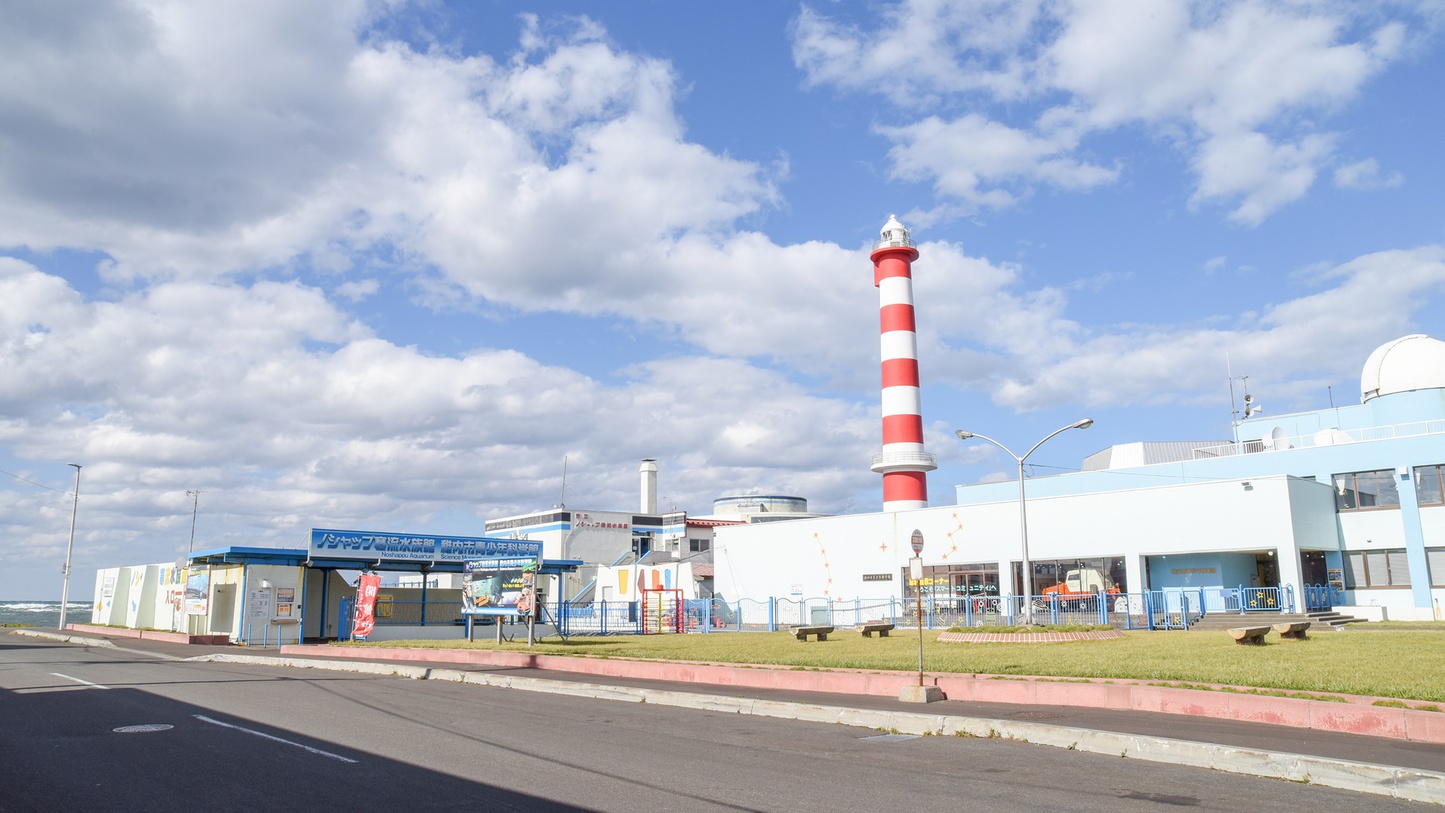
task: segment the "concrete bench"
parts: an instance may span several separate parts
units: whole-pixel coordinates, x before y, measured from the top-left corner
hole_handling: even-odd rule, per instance
[[[880,637],[888,637],[890,631],[896,627],[893,623],[883,622],[868,622],[857,627],[864,637],[872,637],[873,633],[877,632]]]
[[[1264,636],[1270,631],[1270,627],[1266,626],[1256,627],[1232,628],[1226,631],[1235,639],[1237,644],[1260,645],[1264,643]]]
[[[816,636],[818,641],[826,641],[829,633],[833,632],[835,628],[832,626],[801,626],[791,629],[799,641],[806,641],[809,635]]]
[[[1306,638],[1306,631],[1311,627],[1311,622],[1286,622],[1272,625],[1273,630],[1279,634],[1281,638],[1298,640],[1302,640]]]

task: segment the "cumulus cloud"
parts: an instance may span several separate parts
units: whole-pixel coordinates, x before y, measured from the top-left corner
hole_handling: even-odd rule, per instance
[[[669,494],[684,505],[705,505],[721,492],[754,486],[815,495],[850,494],[872,477],[861,464],[875,445],[876,414],[845,399],[815,396],[783,375],[736,360],[688,356],[638,364],[609,384],[565,367],[544,365],[513,349],[476,348],[454,356],[436,356],[380,339],[328,302],[320,290],[293,283],[163,282],[116,301],[89,301],[61,279],[11,258],[0,265],[0,443],[18,457],[35,460],[77,459],[85,463],[87,521],[80,540],[89,556],[126,541],[152,559],[173,556],[183,491],[198,487],[206,497],[208,544],[284,542],[312,525],[384,522],[394,516],[412,524],[461,504],[474,517],[531,510],[561,492],[561,460],[569,455],[575,468],[569,488],[579,503],[613,508],[634,503],[630,474],[640,456],[667,460]],[[33,519],[0,554],[0,563],[56,554],[65,536],[49,534],[36,512],[60,516],[49,495],[4,493]]]
[[[975,3],[905,0],[866,23],[848,24],[806,7],[794,25],[794,58],[809,84],[874,94],[887,101],[906,122],[880,128],[896,145],[891,154],[896,175],[933,179],[940,198],[964,203],[939,209],[959,213],[1010,206],[1033,184],[1081,190],[1115,181],[1128,168],[1123,158],[1100,161],[1083,152],[1090,137],[1135,126],[1176,142],[1196,178],[1195,200],[1230,207],[1229,218],[1253,226],[1304,195],[1331,158],[1336,136],[1318,123],[1351,101],[1366,82],[1403,54],[1410,30],[1405,19],[1379,19],[1374,8],[1270,2],[1136,4],[1131,2]],[[909,119],[919,109],[964,108],[969,112]]]
[[[1057,303],[1052,318],[1041,308],[1017,309],[1020,316],[1033,321],[1008,334],[995,328],[953,335],[982,342],[994,349],[993,365],[979,364],[961,374],[984,378],[997,403],[1021,410],[1043,409],[1070,402],[1099,406],[1189,404],[1212,390],[1213,379],[1227,357],[1280,394],[1298,395],[1300,385],[1356,376],[1364,358],[1319,352],[1319,348],[1353,348],[1358,353],[1412,331],[1417,315],[1426,313],[1445,290],[1445,249],[1437,245],[1408,250],[1382,251],[1300,275],[1299,283],[1315,290],[1267,307],[1257,314],[1235,317],[1224,327],[1157,326],[1135,331],[1089,331],[1060,317],[1064,303]],[[1029,329],[1049,340],[1030,338]]]

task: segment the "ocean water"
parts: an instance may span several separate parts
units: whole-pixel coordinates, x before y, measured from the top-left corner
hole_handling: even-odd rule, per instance
[[[61,601],[0,601],[0,626],[11,625],[20,625],[53,629],[58,627]],[[72,601],[67,604],[66,623],[89,622],[91,615],[91,607],[89,602],[78,602]]]

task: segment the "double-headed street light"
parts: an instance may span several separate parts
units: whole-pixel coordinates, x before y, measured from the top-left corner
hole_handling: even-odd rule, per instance
[[[64,578],[59,616],[59,629],[64,630],[66,626],[66,615],[68,600],[68,591],[71,569],[72,554],[79,494],[81,465],[72,463],[67,465],[76,468],[76,482],[75,486],[69,537],[65,562],[63,568],[63,574]]]
[[[955,434],[961,440],[976,438],[986,441],[998,447],[1016,460],[1018,477],[1020,530],[1024,602],[1022,610],[1025,624],[1033,624],[1032,604],[1033,582],[1033,568],[1029,557],[1025,493],[1024,463],[1029,456],[1047,441],[1060,434],[1071,429],[1087,429],[1094,424],[1093,418],[1085,418],[1060,428],[1039,441],[1022,456],[1017,455],[1001,443],[987,436],[963,430],[956,430]]]

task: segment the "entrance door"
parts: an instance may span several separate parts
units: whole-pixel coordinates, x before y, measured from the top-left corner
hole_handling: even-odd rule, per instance
[[[1324,553],[1316,551],[1302,552],[1300,553],[1301,574],[1302,582],[1306,585],[1325,585],[1328,581],[1328,570]]]
[[[217,584],[214,588],[209,610],[210,624],[209,632],[213,634],[229,634],[233,633],[236,597],[234,584]]]
[[[1274,557],[1268,554],[1256,554],[1256,565],[1258,577],[1258,587],[1279,587],[1278,567]]]

